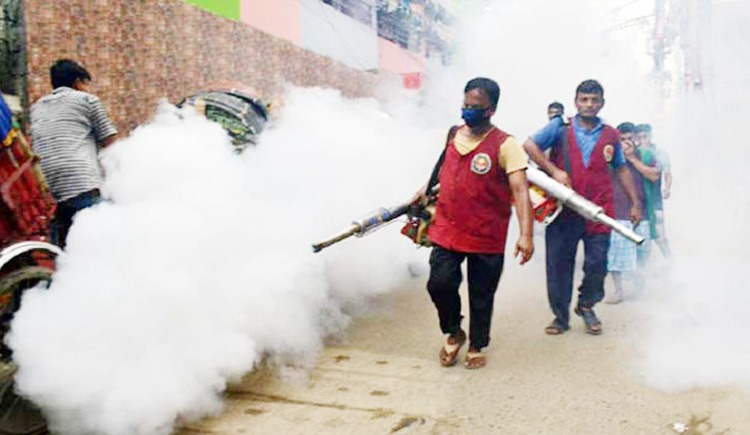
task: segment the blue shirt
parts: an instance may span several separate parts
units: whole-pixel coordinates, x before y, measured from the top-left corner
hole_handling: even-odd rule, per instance
[[[600,118],[596,118],[596,124],[591,130],[587,130],[579,123],[578,116],[572,119],[573,128],[577,143],[582,155],[584,166],[588,168],[591,155],[597,142],[601,136],[604,125]],[[557,116],[551,120],[548,124],[532,136],[532,140],[539,146],[542,151],[546,151],[559,142],[562,135],[566,133],[566,126],[561,116]],[[625,163],[625,158],[620,143],[613,144],[615,151],[610,165],[613,169],[617,169]]]

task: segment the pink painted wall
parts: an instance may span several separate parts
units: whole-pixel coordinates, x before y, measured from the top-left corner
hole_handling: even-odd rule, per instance
[[[301,13],[301,4],[299,0],[240,0],[240,11],[241,21],[269,34],[288,40],[299,46],[302,46]]]
[[[421,55],[408,51],[396,44],[382,38],[378,38],[378,56],[379,68],[389,72],[399,74],[421,72],[424,70],[425,60]]]

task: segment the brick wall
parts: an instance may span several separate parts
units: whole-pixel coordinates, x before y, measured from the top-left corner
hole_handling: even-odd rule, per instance
[[[184,97],[213,83],[230,81],[239,82],[254,89],[258,97],[269,103],[280,97],[285,81],[300,86],[320,86],[337,88],[349,97],[373,96],[378,80],[377,74],[352,69],[339,62],[310,52],[241,23],[219,17],[178,0],[24,0],[27,36],[28,70],[27,91],[32,102],[50,91],[48,68],[58,58],[68,57],[81,62],[93,76],[93,89],[102,99],[122,133],[147,120],[153,113],[159,100],[164,97],[175,103]]]

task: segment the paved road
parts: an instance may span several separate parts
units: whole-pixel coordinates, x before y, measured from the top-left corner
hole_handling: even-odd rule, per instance
[[[634,301],[615,306],[600,305],[599,312],[605,324],[605,333],[597,338],[584,334],[580,322],[574,318],[573,329],[561,337],[546,337],[542,329],[551,319],[546,306],[541,263],[538,258],[528,269],[507,266],[497,298],[488,366],[483,370],[469,371],[460,366],[446,369],[438,365],[437,355],[441,342],[436,316],[423,287],[424,277],[404,285],[402,291],[379,298],[368,316],[357,318],[345,337],[327,346],[308,375],[304,371],[260,369],[230,387],[225,412],[218,417],[183,426],[182,433],[261,434],[382,434],[395,433],[448,434],[675,434],[675,422],[689,426],[684,434],[750,434],[750,393],[732,389],[707,389],[667,394],[644,385],[636,368],[637,343],[642,332],[638,318],[642,302]]]

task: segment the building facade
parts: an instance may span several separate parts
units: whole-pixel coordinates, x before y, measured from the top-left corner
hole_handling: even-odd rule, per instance
[[[284,39],[312,52],[330,57],[359,70],[379,70],[401,75],[405,87],[412,88],[419,87],[427,59],[433,59],[445,64],[450,60],[452,15],[448,1],[442,0],[186,0],[190,3],[225,18],[242,22],[270,34]]]

